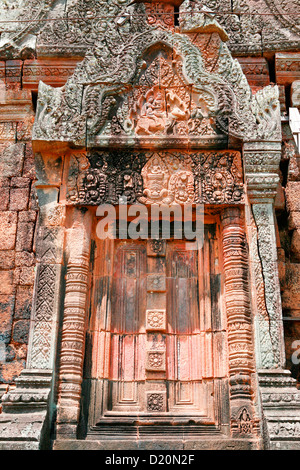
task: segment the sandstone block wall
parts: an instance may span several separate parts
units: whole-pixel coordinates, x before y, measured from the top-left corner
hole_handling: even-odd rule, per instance
[[[22,60],[0,62],[0,217],[0,353],[1,357],[0,366],[0,384],[11,384],[25,366],[35,270],[35,237],[37,214],[38,208],[34,188],[35,175],[33,155],[31,141],[31,127],[33,119],[31,92],[27,90],[22,90]]]

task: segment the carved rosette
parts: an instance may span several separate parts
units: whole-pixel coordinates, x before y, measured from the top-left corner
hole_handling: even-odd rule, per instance
[[[148,392],[147,395],[147,411],[150,412],[165,412],[166,410],[166,394],[163,392]]]
[[[284,367],[285,360],[281,302],[277,258],[277,248],[273,207],[279,181],[278,173],[281,154],[281,144],[277,142],[250,142],[244,144],[245,175],[247,187],[247,193],[252,206],[254,229],[249,228],[251,242],[250,246],[254,269],[253,274],[255,278],[259,328],[258,332],[260,356],[259,361],[261,366],[272,368]]]

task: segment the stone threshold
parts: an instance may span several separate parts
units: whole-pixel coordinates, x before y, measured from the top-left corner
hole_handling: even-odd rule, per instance
[[[158,443],[157,439],[128,439],[124,440],[120,439],[96,440],[57,439],[53,445],[53,450],[108,450],[119,451],[142,450],[153,450],[157,451],[172,450],[226,450],[263,450],[263,445],[260,439],[245,439],[223,438],[219,436],[215,439],[202,437],[197,439],[184,440],[166,439],[161,438]]]

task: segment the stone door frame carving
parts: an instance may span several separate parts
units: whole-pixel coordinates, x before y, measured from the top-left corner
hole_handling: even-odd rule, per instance
[[[219,129],[226,137],[226,147],[239,149],[243,154],[245,198],[242,202],[241,187],[231,187],[229,201],[225,196],[221,182],[225,172],[230,180],[234,179],[226,164],[216,165],[213,179],[207,180],[201,163],[193,162],[185,169],[191,182],[194,176],[195,201],[213,206],[221,214],[228,338],[231,437],[240,437],[261,447],[264,411],[271,439],[278,440],[286,437],[291,412],[284,397],[294,390],[292,382],[286,379],[281,304],[277,265],[274,210],[281,146],[281,125],[277,87],[266,87],[253,95],[239,64],[231,55],[225,43],[227,35],[211,16],[198,14],[178,33],[172,30],[156,28],[138,20],[144,33],[138,32],[135,5],[131,16],[133,28],[123,25],[125,47],[119,48],[120,35],[118,30],[107,32],[86,55],[64,87],[56,89],[40,83],[33,139],[38,179],[37,186],[41,211],[37,252],[38,257],[27,366],[18,381],[17,388],[3,397],[4,415],[12,409],[21,423],[24,414],[39,410],[40,416],[34,440],[39,443],[48,411],[51,420],[58,388],[57,434],[59,438],[76,439],[80,413],[88,294],[93,205],[97,205],[104,194],[114,199],[121,191],[138,198],[145,196],[141,190],[141,172],[146,162],[141,151],[136,162],[122,158],[124,166],[118,174],[118,163],[110,167],[104,158],[102,166],[94,167],[92,158],[88,174],[80,179],[87,158],[85,149],[107,150],[113,141],[115,148],[130,152],[140,144],[135,134],[124,140],[118,138],[118,123],[127,109],[116,105],[132,87],[134,74],[140,75],[144,65],[142,60],[150,46],[165,44],[181,57],[187,86],[194,88],[195,93],[207,89],[219,102],[209,110],[211,114],[216,113]],[[220,71],[211,74],[206,70],[202,52],[193,41],[193,32],[204,33],[207,26],[220,37]],[[193,141],[199,152],[208,147],[218,152],[219,139],[201,139],[202,127]],[[64,156],[68,157],[73,150],[78,168],[66,180]],[[268,401],[280,387],[285,390],[278,416]],[[181,148],[185,157],[190,154],[190,139],[171,140],[171,148]],[[142,143],[146,149],[164,149],[165,138],[155,140],[151,136]],[[300,408],[295,406],[293,412],[298,413],[293,423],[294,437],[299,439]],[[177,179],[169,176],[172,183],[169,193],[173,198]],[[103,124],[110,126],[112,135],[102,136]],[[113,57],[107,58],[107,43],[112,44]],[[75,200],[68,201],[68,191],[71,184]],[[198,200],[203,181],[205,189],[204,199]],[[276,429],[276,423],[281,420],[286,432]],[[212,122],[205,122],[205,132],[211,131]],[[41,301],[41,291],[45,292],[45,302]],[[241,205],[246,202],[245,216]],[[183,110],[178,105],[177,116]],[[247,263],[250,259],[250,279]],[[240,185],[242,178],[235,175]]]
[[[229,402],[220,398],[228,395],[226,355],[225,322],[226,315],[221,306],[221,300],[216,300],[211,310],[203,305],[213,301],[203,290],[212,282],[209,277],[218,275],[212,273],[204,275],[198,271],[199,295],[201,299],[197,316],[201,312],[202,336],[202,349],[206,351],[202,359],[202,387],[207,388],[206,397],[202,402],[206,404],[202,410],[196,408],[196,404],[190,403],[186,410],[178,402],[176,411],[176,399],[173,405],[171,394],[167,413],[149,412],[147,416],[137,410],[137,396],[129,401],[122,414],[122,408],[127,404],[122,400],[115,413],[105,411],[105,403],[108,398],[107,386],[109,374],[109,357],[110,331],[109,322],[112,316],[110,297],[109,291],[112,287],[114,249],[115,241],[99,241],[98,254],[94,263],[95,278],[92,285],[97,286],[98,272],[101,272],[101,299],[94,303],[94,291],[90,309],[92,313],[88,330],[88,349],[87,368],[83,384],[85,396],[90,395],[92,401],[84,406],[88,428],[87,439],[114,436],[122,422],[123,434],[128,433],[129,438],[133,431],[137,417],[142,428],[143,419],[147,424],[142,432],[146,435],[149,423],[153,420],[153,430],[159,421],[164,428],[166,437],[171,433],[169,423],[171,419],[180,434],[183,424],[191,420],[195,420],[195,425],[186,429],[185,433],[200,433],[206,428],[208,432],[220,433],[221,429],[228,433],[229,423],[226,417],[229,412]],[[146,337],[154,333],[171,334],[166,323],[166,312],[170,316],[170,306],[167,300],[169,295],[165,284],[169,283],[165,273],[159,275],[160,282],[154,286],[152,282],[153,274],[148,274],[147,289],[145,285],[145,299],[147,303],[145,325],[139,332]],[[138,242],[147,248],[147,263],[151,273],[156,266],[162,269],[161,264],[168,261],[166,250],[170,246],[185,247],[185,242],[173,240],[149,240]],[[162,405],[166,406],[164,385],[154,385],[153,391],[150,386],[155,378],[155,370],[146,364],[145,378],[146,399],[155,393],[163,397]],[[221,244],[217,238],[207,238],[205,252],[207,258],[209,250],[220,250]],[[198,269],[203,268],[204,256],[202,250],[197,250],[196,254]],[[130,251],[135,247],[134,241],[120,242],[116,245]],[[163,316],[162,325],[150,321],[154,314]],[[168,376],[159,374],[158,382],[168,382]],[[219,221],[211,215],[208,222],[213,226]],[[105,255],[107,268],[101,261]],[[106,422],[111,422],[111,431],[107,427]],[[215,355],[214,360],[210,362],[211,354]],[[147,387],[147,376],[151,377]],[[223,353],[217,352],[220,347]],[[166,370],[165,362],[162,370]],[[221,259],[216,255],[219,263]],[[158,300],[160,309],[157,305]]]

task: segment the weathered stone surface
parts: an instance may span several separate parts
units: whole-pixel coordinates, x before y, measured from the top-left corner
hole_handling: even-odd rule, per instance
[[[8,384],[13,383],[20,374],[21,372],[25,367],[25,361],[23,360],[14,360],[16,361],[3,363],[0,369],[0,377],[1,383],[5,383]]]
[[[17,225],[17,213],[10,211],[6,211],[4,212],[0,212],[0,250],[10,250],[14,249],[15,245]]]
[[[30,189],[28,187],[26,188],[11,188],[10,194],[10,198],[9,209],[12,211],[22,211],[27,209],[29,200]]]
[[[15,284],[19,284],[23,286],[29,286],[34,284],[35,272],[35,267],[33,266],[24,266],[20,267],[17,267],[14,272],[14,280]]]
[[[298,228],[293,231],[291,243],[291,252],[295,261],[300,262],[300,228]]]
[[[0,294],[0,310],[1,314],[0,333],[0,343],[8,344],[10,342],[11,336],[13,316],[14,307],[15,299],[13,295]]]
[[[25,222],[26,223],[20,222],[19,221],[17,229],[16,245],[15,250],[16,248],[16,252],[24,251],[28,251],[29,252],[32,250],[33,240],[35,229],[35,223]]]
[[[300,191],[300,181],[298,182],[294,181],[288,183],[286,189],[286,195],[287,207],[289,212],[300,212],[300,201],[299,197]]]
[[[4,294],[4,295],[8,294],[12,294],[14,290],[13,280],[14,278],[14,272],[11,270],[7,271],[0,271],[0,294]]]
[[[286,288],[282,295],[283,308],[291,310],[298,310],[300,302],[300,264],[292,263],[286,264]]]
[[[19,319],[30,319],[31,312],[32,302],[33,291],[31,287],[25,286],[19,286],[17,289],[16,296],[16,300],[14,317],[16,320]]]
[[[15,251],[13,250],[3,250],[5,251],[0,251],[0,264],[1,268],[5,270],[9,269],[13,269],[15,266]]]
[[[18,144],[9,145],[2,151],[0,163],[0,172],[2,177],[20,176],[22,171],[24,156],[24,144],[20,143],[16,143]]]
[[[27,320],[19,320],[14,322],[13,326],[12,339],[14,343],[23,343],[27,344],[28,343],[29,325],[29,321]]]

